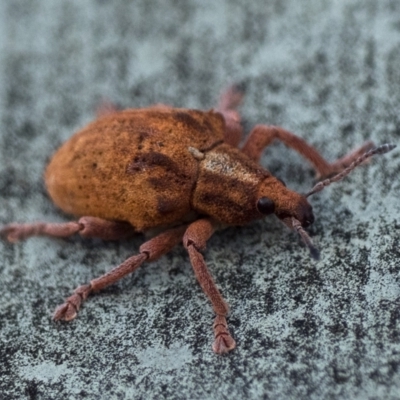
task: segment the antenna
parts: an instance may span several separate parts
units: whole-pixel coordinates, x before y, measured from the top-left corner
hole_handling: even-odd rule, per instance
[[[375,155],[379,155],[384,154],[394,149],[397,146],[394,144],[385,144],[378,147],[368,151],[352,162],[349,166],[339,173],[331,178],[326,179],[317,183],[306,195],[306,198],[316,193],[321,191],[332,183],[342,180],[345,177],[351,172],[358,166],[365,161],[371,157]]]
[[[356,168],[358,166],[368,159],[375,155],[379,155],[384,154],[394,149],[397,146],[393,144],[385,144],[368,151],[363,154],[354,161],[346,168],[342,171],[331,178],[326,179],[317,183],[304,197],[308,197],[316,193],[321,191],[332,183],[340,181]],[[319,260],[320,256],[320,252],[314,245],[310,237],[304,229],[299,221],[293,217],[283,219],[283,222],[291,229],[296,230],[311,253],[312,258]]]

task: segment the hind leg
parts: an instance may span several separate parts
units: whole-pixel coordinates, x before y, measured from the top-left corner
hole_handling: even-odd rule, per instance
[[[45,223],[41,222],[21,224],[19,223],[12,223],[0,228],[0,237],[5,239],[13,243],[34,236],[45,236],[59,238],[63,238],[71,236],[78,233],[83,237],[90,238],[99,238],[105,240],[119,240],[130,236],[135,233],[133,226],[126,222],[109,221],[94,217],[85,216],[76,221],[63,223]]]

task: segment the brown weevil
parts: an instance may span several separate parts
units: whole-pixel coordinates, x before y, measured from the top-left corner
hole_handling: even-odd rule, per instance
[[[54,223],[7,224],[0,229],[0,236],[12,242],[38,235],[65,237],[78,233],[85,238],[97,237],[106,240],[122,239],[139,232],[159,232],[139,247],[139,254],[131,257],[107,273],[79,287],[55,310],[54,319],[69,321],[75,318],[82,303],[90,294],[116,282],[139,267],[143,262],[156,260],[182,241],[187,251],[197,279],[211,302],[216,315],[213,326],[215,338],[212,348],[218,354],[227,353],[235,347],[235,342],[229,332],[227,322],[228,306],[217,288],[201,254],[214,231],[225,226],[241,225],[274,213],[285,225],[299,233],[315,259],[320,255],[304,229],[314,222],[314,216],[307,197],[333,182],[340,180],[358,165],[373,155],[386,153],[396,146],[388,144],[375,148],[370,141],[333,163],[328,163],[315,149],[300,138],[280,127],[257,125],[250,133],[241,148],[242,130],[238,109],[243,93],[238,86],[232,86],[223,93],[215,110],[202,111],[158,105],[144,109],[103,110],[99,118],[76,133],[55,153],[45,172],[46,187],[54,203],[65,212],[80,217],[76,222]],[[258,164],[262,150],[277,139],[297,151],[313,165],[319,177],[325,177],[306,196],[289,190],[284,183]]]

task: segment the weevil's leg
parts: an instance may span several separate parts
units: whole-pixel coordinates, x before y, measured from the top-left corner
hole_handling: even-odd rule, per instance
[[[59,223],[44,223],[40,222],[32,223],[10,223],[0,228],[0,238],[4,239],[12,243],[34,236],[48,236],[61,238],[70,236],[80,231],[80,226],[78,222],[74,221],[75,222]]]
[[[113,103],[107,99],[103,99],[100,103],[96,108],[96,114],[97,118],[99,118],[110,115],[114,114],[123,110],[121,106],[118,105]],[[157,109],[164,110],[172,108],[172,106],[161,103],[158,103],[151,105],[151,107]]]
[[[196,277],[200,284],[203,290],[210,300],[213,308],[216,315],[213,326],[215,340],[212,347],[215,353],[222,354],[226,353],[235,348],[236,344],[229,332],[226,317],[229,311],[229,308],[218,289],[206,265],[203,257],[200,251],[205,250],[206,242],[214,232],[215,228],[209,219],[201,219],[192,223],[185,232],[183,239],[183,243],[189,254],[190,260],[194,270]]]
[[[101,100],[101,101],[96,108],[96,114],[97,118],[100,118],[104,116],[110,115],[120,111],[121,109],[118,105],[105,98]]]
[[[217,105],[217,110],[222,112],[229,111],[236,111],[242,102],[244,95],[245,89],[243,85],[239,84],[235,84],[230,86],[222,92],[220,96],[219,101]],[[238,116],[237,120],[240,120],[240,115],[236,112]]]
[[[225,136],[225,142],[235,147],[239,145],[243,135],[243,129],[241,125],[241,120],[240,115],[237,109],[241,103],[244,96],[244,88],[239,85],[232,85],[221,94],[216,110],[221,113],[224,117],[226,125]]]
[[[116,282],[125,276],[136,270],[143,262],[156,260],[169,251],[182,240],[182,237],[186,229],[185,225],[165,231],[141,245],[139,249],[139,254],[133,256],[129,258],[121,264],[105,274],[91,281],[87,284],[78,287],[71,296],[66,299],[64,303],[56,308],[53,316],[54,320],[60,320],[69,321],[75,318],[82,303],[87,298],[90,293],[100,290]]]
[[[161,110],[166,110],[171,109],[174,107],[168,104],[160,103],[156,103],[151,105],[151,108],[153,108]]]
[[[349,153],[332,163],[331,162],[331,166],[335,173],[343,170],[352,164],[353,160],[354,161],[364,154],[376,146],[374,144],[372,141],[367,141],[361,146],[360,147],[355,149]]]
[[[359,148],[354,150],[345,156],[333,163],[328,163],[319,153],[315,148],[296,135],[280,127],[261,125],[257,125],[250,133],[242,149],[242,151],[254,160],[259,162],[263,149],[270,145],[274,140],[278,140],[300,153],[304,157],[313,165],[317,172],[318,178],[332,175],[339,172],[350,164],[362,154],[373,146],[372,142],[367,142]]]
[[[64,238],[79,233],[82,237],[89,238],[99,238],[105,240],[117,240],[129,237],[135,233],[134,228],[129,223],[120,221],[109,221],[94,217],[85,216],[76,221],[63,223],[44,223],[40,222],[23,224],[16,223],[12,223],[0,228],[0,237],[5,239],[13,243],[34,236],[46,236],[58,238]]]

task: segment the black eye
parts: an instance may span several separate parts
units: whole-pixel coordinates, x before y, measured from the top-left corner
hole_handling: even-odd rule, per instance
[[[266,197],[263,197],[259,199],[257,203],[257,210],[262,214],[266,215],[274,213],[275,207],[275,206],[274,202],[270,199]]]

